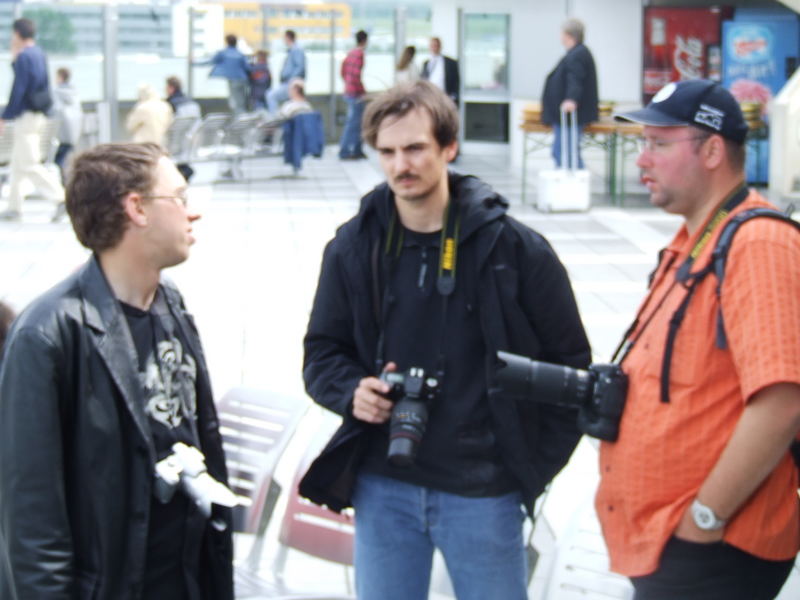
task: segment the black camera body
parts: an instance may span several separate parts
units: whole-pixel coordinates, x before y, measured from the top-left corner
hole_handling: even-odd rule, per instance
[[[505,395],[512,398],[578,408],[578,427],[585,434],[607,441],[616,441],[627,395],[628,383],[627,376],[617,364],[594,364],[585,370],[533,360],[526,357],[499,351],[497,355],[501,365],[496,374],[496,381]]]
[[[387,397],[394,402],[390,421],[389,444],[387,458],[394,466],[407,467],[414,463],[419,444],[424,436],[429,414],[428,406],[439,394],[439,381],[434,377],[426,376],[424,369],[419,367],[411,367],[405,372],[384,372],[381,376],[381,380],[387,382],[391,387]]]

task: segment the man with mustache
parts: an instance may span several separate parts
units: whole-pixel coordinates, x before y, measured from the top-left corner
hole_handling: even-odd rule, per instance
[[[201,215],[188,204],[186,182],[159,145],[149,144],[102,144],[78,156],[73,164],[66,194],[66,207],[78,240],[94,253],[81,268],[31,303],[15,320],[8,337],[0,377],[0,597],[24,599],[179,600],[233,600],[231,509],[203,502],[188,490],[184,473],[178,485],[168,479],[164,459],[185,457],[176,447],[203,453],[208,474],[224,484],[227,474],[207,368],[195,325],[176,287],[160,278],[161,270],[185,262],[193,242],[192,225]]]
[[[745,187],[745,124],[739,105],[729,92],[713,81],[696,80],[667,84],[645,109],[616,116],[645,125],[642,149],[637,162],[654,205],[684,218],[684,224],[662,254],[647,296],[631,329],[619,360],[630,381],[618,441],[601,443],[600,461],[601,482],[595,502],[611,558],[611,569],[631,577],[638,600],[755,600],[775,598],[788,576],[800,545],[797,468],[788,449],[800,429],[800,232],[780,218],[757,217],[742,223],[729,246],[724,271],[713,269],[713,252],[730,221],[749,209],[771,207],[758,193]]]
[[[579,438],[574,411],[505,399],[492,384],[496,350],[505,350],[575,367],[587,367],[591,354],[565,270],[545,239],[507,214],[508,202],[479,179],[447,171],[457,148],[458,115],[454,102],[429,81],[400,84],[371,101],[364,116],[364,139],[376,149],[387,180],[362,199],[360,212],[341,227],[324,252],[319,283],[305,341],[304,377],[309,394],[320,404],[343,417],[343,424],[306,474],[300,493],[335,510],[355,507],[355,564],[357,595],[362,600],[427,598],[434,547],[442,552],[459,599],[526,599],[526,562],[522,538],[523,506],[530,515],[535,499],[567,461]],[[405,374],[404,394],[392,394],[382,374]],[[400,409],[399,396],[415,397],[420,383],[422,404]],[[402,426],[390,445],[390,420]]]

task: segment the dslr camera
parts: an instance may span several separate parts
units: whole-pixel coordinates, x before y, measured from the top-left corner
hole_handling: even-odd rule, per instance
[[[394,402],[390,422],[388,457],[389,462],[396,466],[407,467],[414,463],[420,441],[424,435],[429,415],[428,404],[435,400],[439,392],[439,381],[434,377],[426,376],[424,368],[412,367],[405,372],[384,372],[380,379],[391,386],[387,397]]]
[[[179,488],[195,503],[206,518],[211,517],[211,505],[216,504],[228,507],[234,507],[239,503],[236,496],[227,486],[213,478],[206,469],[205,458],[201,451],[193,446],[189,446],[181,442],[176,442],[172,447],[173,453],[155,464],[155,478],[154,493],[160,502],[165,504],[169,502]]]
[[[496,373],[496,381],[504,395],[517,399],[578,408],[578,427],[585,434],[607,441],[616,441],[619,433],[619,425],[626,399],[628,384],[627,376],[617,364],[593,364],[586,370],[548,363],[505,352],[498,352],[497,356],[501,364]]]

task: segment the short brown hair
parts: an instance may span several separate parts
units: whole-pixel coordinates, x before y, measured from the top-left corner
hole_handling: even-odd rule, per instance
[[[14,311],[4,302],[0,301],[0,361],[2,358],[3,349],[8,332],[15,317]]]
[[[166,85],[171,87],[175,92],[181,92],[182,88],[182,82],[178,77],[173,75],[174,76],[169,76],[166,80]]]
[[[82,153],[74,160],[66,190],[66,207],[79,242],[96,253],[115,247],[121,240],[127,226],[128,219],[124,211],[122,200],[131,192],[146,194],[151,192],[155,184],[155,169],[158,162],[166,153],[159,145],[152,143],[113,143],[99,145]]]
[[[71,72],[69,68],[65,67],[59,67],[56,72],[57,76],[59,76],[65,83],[70,81],[71,77]]]
[[[12,29],[23,40],[31,39],[35,37],[36,29],[34,22],[27,18],[21,18],[14,21],[12,25]]]
[[[425,110],[431,116],[433,135],[440,147],[446,147],[457,140],[459,121],[457,108],[452,100],[440,89],[428,81],[420,80],[414,82],[400,84],[381,94],[368,104],[363,119],[363,138],[370,146],[375,147],[379,129],[384,120],[388,117],[400,118],[417,108]]]

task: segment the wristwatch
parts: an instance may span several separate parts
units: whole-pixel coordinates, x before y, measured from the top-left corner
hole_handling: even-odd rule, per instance
[[[726,523],[727,521],[719,518],[710,507],[703,504],[697,499],[695,499],[691,506],[692,515],[694,522],[699,529],[708,531],[722,528]]]

